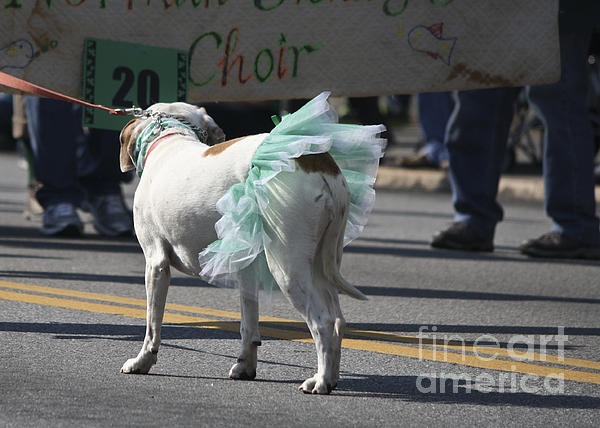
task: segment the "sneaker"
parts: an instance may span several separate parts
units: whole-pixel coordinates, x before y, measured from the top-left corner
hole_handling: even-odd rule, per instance
[[[43,213],[43,224],[40,232],[45,235],[66,236],[81,236],[83,232],[83,224],[80,219],[73,204],[69,203],[60,203],[46,206]]]
[[[113,237],[120,236],[128,236],[132,235],[133,229],[132,214],[127,208],[120,194],[111,194],[91,197],[85,204],[85,208],[92,214],[94,227],[100,234]]]
[[[470,251],[485,252],[491,252],[494,250],[493,239],[478,233],[470,228],[466,222],[455,222],[447,229],[439,232],[434,235],[430,244],[433,248]]]
[[[534,257],[587,259],[600,260],[600,246],[593,246],[573,239],[558,232],[550,232],[544,234],[537,238],[526,241],[520,246],[520,250],[523,254]]]

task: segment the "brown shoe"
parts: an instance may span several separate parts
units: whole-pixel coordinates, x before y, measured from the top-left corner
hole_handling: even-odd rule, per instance
[[[584,259],[600,260],[600,247],[588,245],[568,237],[558,232],[550,232],[544,234],[537,238],[526,241],[520,247],[520,252],[532,257],[555,258]]]
[[[430,159],[429,157],[424,154],[417,154],[412,156],[407,157],[403,157],[397,162],[397,166],[405,168],[418,169],[441,169],[444,167],[438,164]]]

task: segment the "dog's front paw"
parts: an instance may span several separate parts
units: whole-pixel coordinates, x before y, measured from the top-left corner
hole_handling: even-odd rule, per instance
[[[238,362],[232,366],[229,372],[229,378],[236,380],[251,380],[255,379],[256,375],[256,369],[248,367],[244,362]]]
[[[130,359],[125,362],[121,369],[121,373],[130,374],[147,374],[152,366],[156,363],[157,359],[156,354],[148,353],[150,354],[139,355],[135,358]]]
[[[325,381],[323,377],[317,374],[315,374],[312,378],[306,379],[303,383],[298,389],[306,394],[320,394],[324,395],[326,394],[330,394],[334,387]]]

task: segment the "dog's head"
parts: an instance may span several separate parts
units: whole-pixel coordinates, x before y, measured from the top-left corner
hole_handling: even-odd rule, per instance
[[[125,172],[135,169],[135,165],[133,161],[133,151],[136,140],[140,134],[151,121],[156,120],[152,115],[159,113],[163,113],[167,116],[178,120],[205,134],[207,140],[202,142],[210,146],[225,141],[225,135],[223,131],[216,123],[212,117],[208,115],[204,108],[181,102],[173,103],[158,103],[149,107],[146,111],[149,115],[133,119],[125,125],[120,134],[120,169]]]

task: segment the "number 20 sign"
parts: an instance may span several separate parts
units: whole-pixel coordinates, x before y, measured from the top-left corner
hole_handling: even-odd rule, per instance
[[[83,93],[86,101],[114,108],[146,107],[157,102],[185,101],[187,93],[188,67],[187,52],[179,50],[98,39],[89,38],[85,40],[83,69],[84,81]],[[120,130],[130,118],[115,117],[97,109],[85,107],[83,113],[83,126],[106,129]]]

